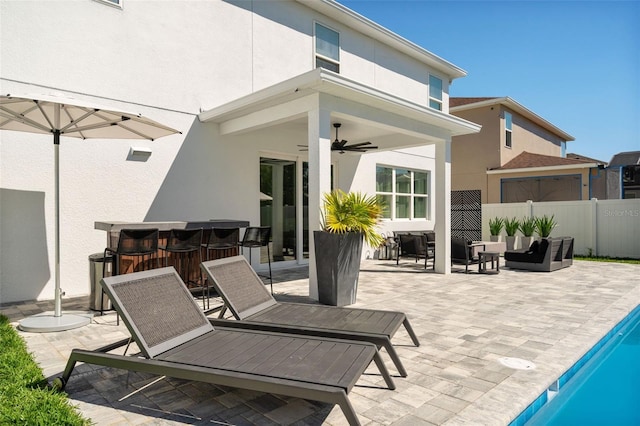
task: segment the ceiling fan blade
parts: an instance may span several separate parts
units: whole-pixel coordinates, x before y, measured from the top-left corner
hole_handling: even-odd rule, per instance
[[[366,141],[368,142],[354,143],[356,144],[347,145],[347,147],[359,147],[371,145],[371,142]],[[369,148],[371,148],[370,146]]]

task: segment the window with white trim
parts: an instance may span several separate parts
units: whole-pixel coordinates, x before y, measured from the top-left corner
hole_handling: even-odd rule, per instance
[[[426,171],[401,168],[394,168],[378,165],[376,168],[376,195],[379,201],[385,206],[383,216],[383,218],[392,220],[401,219],[430,219],[429,199],[430,177],[430,172]]]
[[[339,33],[319,23],[315,23],[315,48],[316,68],[320,67],[339,73],[340,71],[340,37]]]
[[[429,75],[429,106],[442,112],[443,90],[443,83],[441,79],[432,75]]]
[[[512,146],[512,114],[508,112],[504,112],[505,122],[505,146],[511,148]]]

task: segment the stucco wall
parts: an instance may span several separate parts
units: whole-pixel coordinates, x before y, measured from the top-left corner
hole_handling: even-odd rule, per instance
[[[182,131],[182,135],[173,135],[156,141],[94,140],[83,141],[64,137],[60,146],[61,282],[67,296],[89,294],[89,255],[104,250],[106,233],[94,229],[94,221],[206,220],[212,218],[236,218],[259,222],[259,156],[266,151],[298,156],[297,143],[306,143],[306,134],[298,139],[300,130],[280,127],[235,137],[220,137],[216,125],[199,123],[196,114],[314,68],[312,28],[316,20],[340,30],[342,47],[341,75],[379,88],[416,103],[426,104],[428,68],[295,2],[159,1],[125,1],[123,10],[94,1],[28,2],[0,2],[0,34],[2,41],[0,64],[2,93],[58,93],[116,108],[137,112]],[[2,131],[0,149],[0,194],[2,206],[0,252],[0,302],[53,298],[54,249],[53,148],[50,137]],[[375,156],[357,159],[337,158],[343,186],[370,191],[375,183]],[[432,167],[434,161],[399,153],[384,157],[397,164],[419,163],[421,169]],[[146,162],[126,161],[131,146],[149,147],[153,152]],[[7,230],[21,229],[6,238]]]
[[[487,176],[486,171],[502,166],[524,151],[532,153],[559,157],[561,153],[561,139],[557,136],[552,134],[530,120],[501,105],[494,105],[454,112],[454,115],[482,125],[482,130],[477,134],[457,136],[452,139],[452,190],[481,190],[481,197],[482,203],[500,202],[499,191],[499,184],[496,190],[494,178]],[[505,147],[505,122],[504,115],[505,111],[512,113],[512,147]]]

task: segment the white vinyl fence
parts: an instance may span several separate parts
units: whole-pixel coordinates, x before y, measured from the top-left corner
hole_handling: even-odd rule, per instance
[[[602,200],[593,199],[584,201],[537,202],[493,204],[482,204],[482,231],[483,239],[489,240],[489,219],[497,217],[510,218],[515,217],[519,219],[531,216],[553,215],[557,225],[551,233],[551,237],[569,236],[574,237],[574,253],[582,255],[607,256],[621,258],[640,258],[640,199]],[[503,229],[502,234],[506,235]]]

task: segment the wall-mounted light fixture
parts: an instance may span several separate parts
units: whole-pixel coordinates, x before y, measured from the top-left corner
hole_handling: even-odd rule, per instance
[[[144,162],[148,160],[152,153],[152,151],[150,148],[142,147],[131,147],[126,161],[140,161]]]

